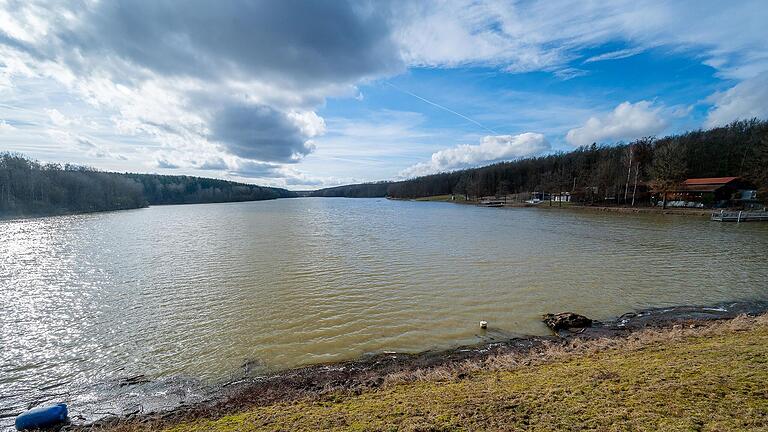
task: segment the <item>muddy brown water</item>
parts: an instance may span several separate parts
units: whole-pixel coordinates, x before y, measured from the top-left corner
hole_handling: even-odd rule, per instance
[[[538,319],[545,312],[572,310],[598,319],[646,308],[768,298],[768,223],[726,224],[690,216],[636,215],[529,209],[493,209],[449,204],[365,199],[306,198],[263,202],[154,207],[142,210],[0,222],[0,328],[0,425],[8,427],[16,413],[34,404],[68,401],[74,414],[92,418],[100,413],[126,413],[173,401],[192,402],[203,397],[210,384],[306,364],[343,360],[386,351],[409,352],[438,349],[525,334],[542,335],[548,332]],[[481,332],[478,321],[489,321],[489,331]]]

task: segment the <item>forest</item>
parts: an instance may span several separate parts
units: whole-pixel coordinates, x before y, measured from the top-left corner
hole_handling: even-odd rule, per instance
[[[323,189],[311,192],[309,196],[332,197],[374,197],[411,198],[452,194],[460,194],[472,198],[495,195],[569,192],[575,201],[593,203],[647,205],[651,203],[651,192],[669,190],[686,178],[740,176],[758,187],[758,199],[765,203],[768,198],[768,121],[753,119],[733,122],[727,126],[678,134],[661,138],[645,137],[629,143],[583,146],[571,151],[498,163],[483,167],[436,174],[402,181],[365,183]],[[215,179],[186,176],[102,172],[91,168],[68,164],[41,163],[14,153],[0,153],[0,217],[75,213],[139,208],[151,205],[247,201],[294,197],[296,193],[284,189],[265,187]]]
[[[661,138],[645,137],[629,143],[583,146],[571,151],[498,163],[483,167],[436,174],[397,182],[350,185],[315,191],[313,196],[337,196],[360,197],[387,196],[395,198],[413,198],[451,194],[459,194],[474,197],[497,195],[570,192],[575,201],[597,203],[629,204],[633,197],[636,205],[650,205],[651,192],[668,190],[688,177],[715,177],[740,176],[758,186],[760,200],[764,202],[768,199],[768,122],[753,119],[737,121],[723,127],[693,131]]]
[[[294,197],[294,193],[283,189],[259,186],[199,177],[104,172],[86,167],[68,164],[41,163],[14,153],[0,153],[0,217],[52,215],[143,208],[149,205],[201,203],[262,200],[279,198]]]
[[[187,176],[175,176],[151,174],[134,174],[129,173],[121,175],[140,184],[142,188],[143,194],[149,205],[207,203],[253,201],[297,197],[295,193],[282,188],[266,187],[217,179]]]
[[[339,197],[360,198],[383,197],[387,196],[389,187],[393,184],[393,182],[383,181],[378,182],[366,183],[332,187],[309,192],[309,196],[318,197]]]

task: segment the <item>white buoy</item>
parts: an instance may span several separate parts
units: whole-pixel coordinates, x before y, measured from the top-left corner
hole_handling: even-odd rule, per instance
[[[487,321],[480,321],[480,328],[483,329],[487,329],[487,325],[488,325]]]

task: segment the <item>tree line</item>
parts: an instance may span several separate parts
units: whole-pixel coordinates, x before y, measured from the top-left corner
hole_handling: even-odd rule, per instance
[[[145,198],[150,205],[236,202],[266,200],[281,198],[292,198],[297,196],[295,193],[282,188],[266,187],[217,179],[189,176],[176,176],[152,174],[138,174],[128,173],[122,175],[140,184]]]
[[[79,213],[141,208],[149,205],[199,203],[263,200],[296,196],[291,192],[283,189],[244,184],[223,180],[196,177],[104,172],[87,167],[69,164],[41,163],[19,154],[0,153],[0,216],[5,217]]]
[[[413,198],[451,194],[465,195],[469,198],[496,195],[569,192],[575,201],[626,204],[650,204],[652,192],[670,190],[688,177],[715,177],[740,176],[758,186],[760,200],[768,200],[768,121],[754,119],[737,121],[726,126],[705,130],[693,131],[661,138],[647,137],[627,143],[583,146],[571,151],[498,163],[483,167],[435,174],[402,181],[345,186],[316,191],[314,196],[387,196],[395,198]]]
[[[348,185],[326,188],[310,192],[308,196],[321,197],[338,197],[361,198],[384,197],[388,195],[388,188],[394,183],[386,181],[382,181],[376,182]]]

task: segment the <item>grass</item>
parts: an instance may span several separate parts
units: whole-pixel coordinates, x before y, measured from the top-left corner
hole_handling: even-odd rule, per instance
[[[216,419],[204,419],[174,426],[170,431],[313,431],[317,430],[378,431],[528,430],[535,431],[582,430],[611,431],[768,431],[768,316],[755,318],[744,317],[692,329],[687,327],[640,332],[626,339],[573,342],[568,346],[554,345],[527,355],[507,355],[457,367],[405,373],[388,378],[384,387],[357,395],[346,392],[331,392],[312,399],[261,407]]]

